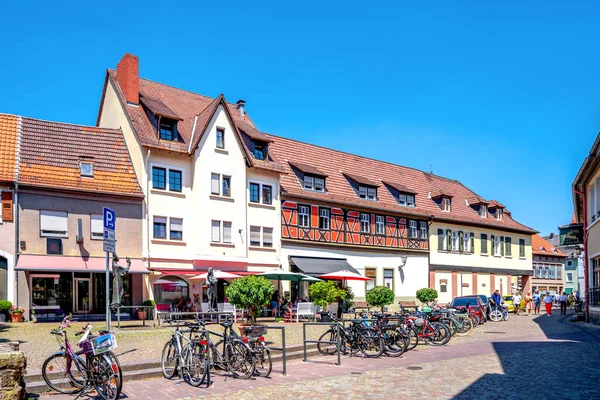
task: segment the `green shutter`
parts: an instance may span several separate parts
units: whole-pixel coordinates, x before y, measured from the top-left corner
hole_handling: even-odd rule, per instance
[[[505,255],[504,248],[504,238],[502,235],[500,238],[500,246],[501,254],[499,255],[503,256]]]
[[[464,234],[461,230],[459,233],[459,251],[462,252],[464,251]]]
[[[512,240],[510,237],[506,237],[505,239],[506,247],[506,251],[505,249],[506,255],[507,256],[512,256]]]
[[[444,240],[443,229],[438,229],[438,250],[443,250],[443,242]]]
[[[447,248],[448,251],[452,250],[452,234],[451,230],[448,229],[446,232]]]
[[[525,240],[523,239],[519,239],[519,256],[521,257],[525,257]]]
[[[471,233],[470,236],[470,240],[471,244],[470,249],[472,254],[474,254],[474,233]]]
[[[488,250],[487,249],[487,235],[485,234],[480,234],[480,239],[481,243],[480,247],[482,255],[483,254],[487,254]]]
[[[496,255],[495,252],[495,236],[493,235],[491,235],[491,239],[490,244],[491,242],[490,254],[492,255]]]

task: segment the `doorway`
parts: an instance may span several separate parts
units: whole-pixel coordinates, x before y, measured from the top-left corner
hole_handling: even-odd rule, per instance
[[[90,306],[91,284],[91,278],[75,278],[75,306],[76,312],[86,313],[90,312]]]

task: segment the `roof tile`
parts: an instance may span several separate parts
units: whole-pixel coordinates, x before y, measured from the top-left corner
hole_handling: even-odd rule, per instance
[[[568,256],[560,251],[560,250],[537,234],[534,234],[532,241],[532,246],[533,254],[539,255],[561,257],[566,257]]]
[[[0,181],[11,182],[15,181],[17,155],[18,135],[18,117],[13,115],[0,114]]]

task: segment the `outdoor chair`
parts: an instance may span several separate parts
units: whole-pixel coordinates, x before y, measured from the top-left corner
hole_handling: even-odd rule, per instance
[[[218,311],[224,313],[232,313],[233,315],[234,321],[232,322],[236,323],[237,321],[237,315],[236,311],[235,306],[229,303],[219,303],[218,306]],[[226,316],[228,315],[219,315],[219,322],[223,319],[228,317]]]
[[[299,302],[298,305],[296,312],[296,322],[299,322],[300,317],[308,317],[309,319],[313,319],[313,321],[316,321],[316,315],[315,306],[313,303],[307,302]]]

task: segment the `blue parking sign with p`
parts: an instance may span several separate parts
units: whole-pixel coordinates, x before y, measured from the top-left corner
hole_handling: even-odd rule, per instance
[[[104,215],[103,221],[104,229],[115,230],[116,222],[116,215],[114,210],[105,207],[103,211],[103,215]]]

